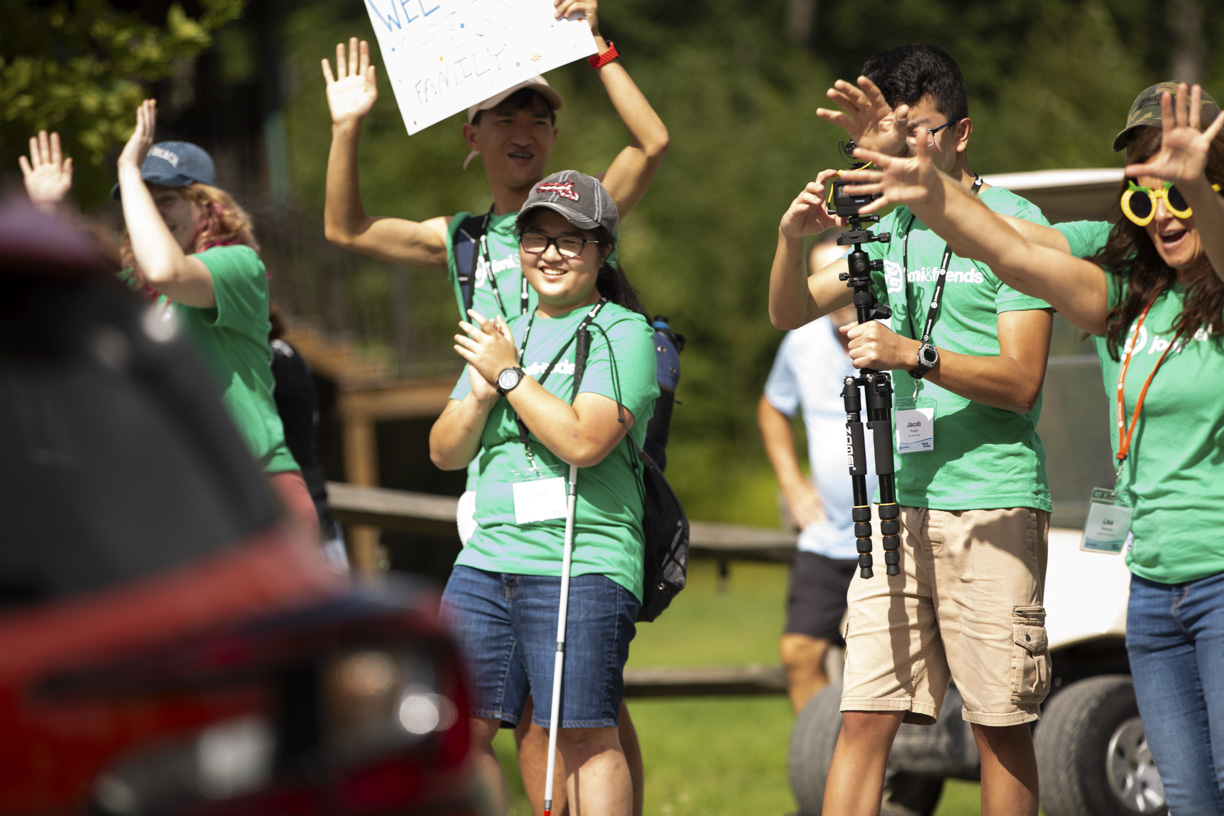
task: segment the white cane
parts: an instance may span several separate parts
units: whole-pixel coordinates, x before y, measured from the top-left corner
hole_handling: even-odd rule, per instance
[[[573,543],[573,530],[576,505],[576,493],[577,465],[571,465],[569,471],[566,526],[564,540],[557,636],[552,691],[544,805],[543,814],[547,816],[551,814],[555,769],[557,735],[563,671],[570,571]]]
[[[576,485],[578,466],[571,464],[569,468],[566,523],[564,536],[556,649],[555,653],[545,785],[543,816],[550,816],[554,786],[556,747],[562,684],[570,576],[576,506]],[[572,401],[577,395],[589,352],[590,334],[584,323],[577,331]]]

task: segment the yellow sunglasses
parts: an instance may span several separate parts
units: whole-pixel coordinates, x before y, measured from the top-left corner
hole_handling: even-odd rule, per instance
[[[1154,189],[1137,184],[1132,180],[1128,180],[1128,189],[1122,193],[1121,208],[1126,217],[1138,226],[1145,226],[1153,220],[1159,199],[1163,199],[1166,207],[1173,216],[1182,219],[1190,218],[1193,210],[1172,182],[1165,182],[1163,188]],[[1213,183],[1212,188],[1218,192],[1221,186]]]

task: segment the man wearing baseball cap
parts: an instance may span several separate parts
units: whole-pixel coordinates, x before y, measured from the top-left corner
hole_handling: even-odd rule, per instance
[[[357,147],[362,122],[378,99],[374,66],[370,64],[368,43],[352,37],[347,47],[338,43],[335,75],[327,59],[322,60],[333,133],[328,163],[324,220],[327,239],[338,246],[396,264],[446,269],[463,320],[469,307],[490,319],[500,314],[507,321],[536,308],[537,295],[523,279],[514,219],[535,184],[543,179],[556,137],[555,112],[562,107],[561,95],[541,77],[533,77],[470,108],[461,131],[469,152],[462,166],[466,169],[477,155],[482,159],[493,203],[481,216],[466,212],[415,220],[367,215],[359,197]],[[599,51],[587,61],[598,74],[613,105],[631,138],[601,176],[622,218],[643,198],[666,153],[669,138],[666,128],[621,63],[616,47],[598,32],[597,0],[555,0],[557,18],[581,16],[589,25]],[[547,739],[544,730],[532,725],[530,732],[519,731],[520,763],[534,811],[542,808]],[[621,707],[621,736],[634,780],[634,815],[642,814],[641,759],[629,713]],[[469,490],[460,498],[458,520],[460,539],[466,542],[473,532],[474,491]],[[554,798],[554,812],[563,813],[564,788]]]

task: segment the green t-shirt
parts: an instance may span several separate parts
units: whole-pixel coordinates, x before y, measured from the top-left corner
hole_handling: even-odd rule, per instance
[[[1041,408],[1041,400],[1025,415],[971,401],[931,382],[921,381],[917,398],[935,403],[934,451],[895,454],[898,503],[907,506],[952,510],[1030,507],[1050,511],[1051,505],[1044,450],[1036,430]],[[871,273],[877,297],[892,308],[891,330],[907,337],[920,338],[926,322],[946,243],[902,205],[881,220],[878,233],[891,233],[891,240],[862,245],[870,258],[884,260],[884,270]],[[1049,308],[1047,303],[1007,287],[986,265],[953,254],[949,261],[942,303],[929,340],[938,348],[973,356],[998,356],[997,318],[1003,312]],[[1002,188],[990,187],[980,193],[981,200],[995,211],[1045,225],[1047,221],[1033,204]],[[894,399],[903,403],[914,395],[915,380],[904,370],[893,371]]]
[[[300,470],[285,442],[283,428],[273,397],[274,378],[271,369],[272,352],[269,343],[269,292],[265,268],[256,252],[243,244],[211,248],[194,256],[206,265],[212,277],[216,307],[205,309],[191,307],[160,297],[158,305],[171,311],[215,375],[222,391],[222,401],[255,458],[266,473]]]
[[[509,401],[500,398],[486,422],[476,460],[478,472],[475,520],[479,526],[455,563],[494,572],[536,575],[560,575],[565,525],[564,518],[517,525],[512,490],[514,474],[529,471],[530,463]],[[578,471],[571,575],[602,574],[642,598],[642,543],[640,478],[632,463],[636,455],[628,442],[621,442],[598,464]],[[635,418],[631,433],[641,445],[658,393],[653,332],[644,317],[610,303],[605,304],[594,321],[607,335],[593,327],[587,365],[580,386],[580,393],[591,392],[619,400]],[[564,345],[569,349],[542,383],[548,391],[570,402],[573,386],[575,332],[592,307],[585,306],[557,318],[523,316],[510,323],[517,343],[531,324],[522,364],[528,376],[539,378]],[[536,463],[568,475],[568,466],[531,435],[530,444]],[[461,399],[471,391],[466,368],[450,398]],[[609,354],[609,339],[616,353]]]
[[[1213,338],[1201,327],[1192,338],[1177,341],[1159,366],[1144,401],[1119,483],[1118,492],[1133,509],[1133,549],[1126,558],[1131,571],[1144,578],[1163,583],[1180,584],[1224,572],[1224,501],[1220,501],[1224,484],[1224,413],[1220,409],[1219,384],[1224,381],[1224,349],[1219,338]],[[1135,340],[1133,325],[1128,342],[1135,346],[1123,386],[1124,412],[1128,428],[1138,396],[1161,356],[1174,338],[1173,326],[1184,305],[1187,287],[1177,283],[1155,300]],[[1115,393],[1122,362],[1110,358],[1104,337],[1093,337],[1111,407],[1111,439],[1115,456],[1118,445]],[[1123,288],[1117,276],[1107,274],[1111,309],[1121,299]]]
[[[515,221],[518,215],[517,211],[501,215],[490,215],[483,249],[476,243],[477,266],[471,307],[487,319],[500,314],[508,322],[521,315],[533,313],[537,305],[538,293],[524,280]],[[456,299],[457,310],[463,320],[467,320],[462,292],[459,281],[458,262],[455,251],[455,239],[460,226],[473,214],[461,211],[451,219],[448,230],[447,247],[448,273]],[[468,468],[467,490],[474,489],[476,469],[475,463]],[[615,250],[607,262],[616,265]],[[477,229],[474,223],[470,230]]]
[[[1073,221],[1051,225],[1056,229],[1060,231],[1068,241],[1071,255],[1080,258],[1088,258],[1093,256],[1105,246],[1112,226],[1108,221]]]

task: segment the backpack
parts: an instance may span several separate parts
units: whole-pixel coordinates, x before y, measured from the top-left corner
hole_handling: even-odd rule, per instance
[[[664,450],[669,437],[669,425],[679,377],[679,353],[684,347],[684,336],[672,332],[666,317],[656,316],[652,321],[656,354],[656,375],[660,391],[643,445],[639,445],[632,435],[626,431],[626,439],[632,450],[631,460],[635,469],[640,465],[643,469],[641,483],[643,510],[642,524],[644,541],[643,598],[636,619],[638,623],[654,621],[685,586],[690,527],[682,505],[663,474]],[[578,342],[575,363],[576,373],[584,369],[589,340]],[[624,426],[623,407],[618,398],[618,420]]]

